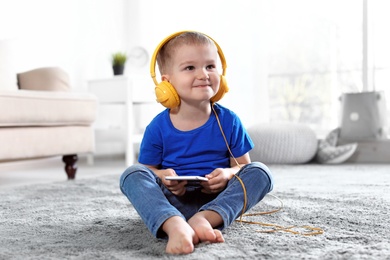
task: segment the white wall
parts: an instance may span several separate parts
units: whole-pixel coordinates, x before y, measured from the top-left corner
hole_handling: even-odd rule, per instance
[[[125,50],[127,46],[126,37],[127,26],[124,22],[125,10],[125,0],[101,0],[97,1],[89,0],[0,0],[0,83],[7,82],[9,85],[1,84],[0,89],[13,88],[16,81],[15,73],[46,66],[59,66],[65,69],[70,75],[74,90],[81,91],[86,90],[86,80],[101,77],[108,77],[112,75],[112,71],[110,63],[110,56],[112,52]]]

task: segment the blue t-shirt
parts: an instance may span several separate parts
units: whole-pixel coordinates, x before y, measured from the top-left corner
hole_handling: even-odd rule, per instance
[[[146,128],[140,148],[140,152],[138,161],[143,164],[152,165],[162,169],[173,168],[179,176],[187,175],[202,176],[208,174],[217,168],[226,168],[230,167],[230,155],[213,111],[207,122],[203,125],[195,129],[188,131],[181,131],[175,128],[170,119],[168,108],[157,115]],[[239,157],[250,151],[254,145],[238,116],[233,112],[221,105],[215,104],[214,107],[217,113],[230,148],[235,157]]]

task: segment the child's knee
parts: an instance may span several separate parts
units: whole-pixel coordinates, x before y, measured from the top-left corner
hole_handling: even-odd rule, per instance
[[[257,174],[261,175],[261,178],[262,182],[269,182],[269,188],[268,192],[272,191],[274,182],[273,179],[270,169],[264,164],[260,162],[254,162],[250,163],[249,167]]]
[[[124,184],[124,183],[130,175],[132,175],[136,173],[148,172],[148,168],[147,167],[143,165],[136,164],[127,168],[122,174],[120,178],[120,185],[121,191]]]

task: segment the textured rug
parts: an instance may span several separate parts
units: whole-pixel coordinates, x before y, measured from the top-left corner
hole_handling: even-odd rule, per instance
[[[223,232],[226,242],[219,244],[198,244],[193,254],[181,256],[170,256],[165,253],[166,241],[153,238],[131,205],[120,192],[118,186],[118,176],[109,175],[95,179],[84,179],[21,187],[11,190],[0,192],[0,259],[390,259],[389,213],[390,209],[390,165],[345,165],[329,166],[311,164],[291,166],[271,165],[276,183],[272,194],[283,200],[284,206],[282,210],[273,214],[244,218],[253,221],[274,224],[286,227],[294,225],[299,226],[307,225],[325,230],[322,235],[308,236],[281,231],[270,233],[257,232],[272,228],[236,222]],[[268,196],[250,212],[261,212],[276,209],[280,206],[280,202],[272,196]],[[302,228],[294,228],[298,232],[310,232]]]

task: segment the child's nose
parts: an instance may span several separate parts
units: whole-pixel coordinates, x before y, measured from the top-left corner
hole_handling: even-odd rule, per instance
[[[209,79],[209,75],[206,69],[201,69],[200,71],[199,69],[198,78],[199,79],[204,80]]]

